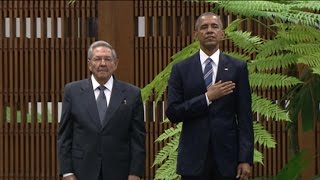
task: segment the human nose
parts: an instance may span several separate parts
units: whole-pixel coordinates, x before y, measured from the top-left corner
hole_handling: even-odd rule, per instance
[[[214,28],[213,28],[210,26],[208,26],[207,31],[208,32],[210,33],[213,32]]]
[[[100,64],[102,65],[106,65],[108,61],[107,59],[102,58]]]

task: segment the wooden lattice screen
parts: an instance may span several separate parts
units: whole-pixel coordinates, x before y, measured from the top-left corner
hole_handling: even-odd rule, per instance
[[[86,50],[88,46],[95,38],[96,1],[80,1],[72,6],[66,1],[0,1],[0,44],[1,48],[0,59],[0,149],[0,179],[28,179],[32,180],[39,179],[58,179],[56,147],[56,138],[59,115],[58,113],[65,83],[87,77],[86,56]]]

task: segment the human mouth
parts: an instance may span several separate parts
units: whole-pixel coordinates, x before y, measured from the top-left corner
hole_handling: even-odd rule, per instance
[[[215,37],[213,36],[210,36],[206,37],[206,39],[215,39]]]

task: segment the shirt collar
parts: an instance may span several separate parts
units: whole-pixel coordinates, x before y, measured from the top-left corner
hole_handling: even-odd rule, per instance
[[[108,81],[103,85],[110,91],[112,90],[113,84],[114,81],[113,76],[111,76]],[[93,88],[93,90],[96,90],[100,85],[94,77],[95,76],[91,75],[92,84]]]
[[[215,65],[218,65],[219,61],[220,50],[218,49],[215,53],[210,56],[207,55],[200,49],[199,53],[200,57],[200,61],[202,65],[205,63],[206,59],[210,57],[213,61]]]

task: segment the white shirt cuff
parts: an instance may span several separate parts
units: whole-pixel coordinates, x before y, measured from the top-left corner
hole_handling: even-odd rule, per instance
[[[75,174],[71,173],[67,173],[62,175],[64,176],[62,177],[65,177],[70,176]]]
[[[209,99],[207,95],[207,93],[205,93],[205,95],[208,107],[212,102],[210,101],[209,100]]]

